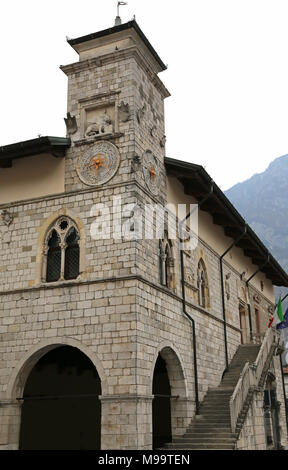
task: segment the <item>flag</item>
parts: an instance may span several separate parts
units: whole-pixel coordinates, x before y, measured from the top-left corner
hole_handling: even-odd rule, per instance
[[[277,324],[276,328],[279,329],[283,329],[288,328],[288,306],[287,308],[284,315],[284,319],[281,323]]]
[[[127,2],[119,1],[118,2],[118,6],[121,5],[127,5],[128,3]]]
[[[277,305],[277,309],[269,323],[268,328],[272,326],[276,326],[280,323],[284,321],[284,317],[282,307],[281,299],[280,297]]]

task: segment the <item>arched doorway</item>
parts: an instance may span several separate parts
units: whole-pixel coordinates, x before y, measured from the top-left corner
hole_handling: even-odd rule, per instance
[[[171,442],[172,438],[171,417],[171,405],[170,401],[171,393],[171,388],[170,384],[165,360],[159,354],[155,365],[153,379],[153,388],[152,392],[154,396],[152,404],[152,413],[153,435],[153,449],[159,448],[165,443]]]
[[[101,406],[99,398],[101,394],[101,384],[99,376],[91,360],[77,348],[69,346],[59,346],[45,354],[36,364],[29,375],[24,388],[21,420],[20,439],[20,449],[47,450],[77,450],[100,449],[101,425]]]

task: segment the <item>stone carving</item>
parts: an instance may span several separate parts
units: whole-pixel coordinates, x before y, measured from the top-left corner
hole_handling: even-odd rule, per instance
[[[103,114],[99,115],[98,119],[95,119],[95,122],[89,124],[87,128],[85,133],[85,137],[93,137],[101,135],[110,134],[114,133],[113,132],[113,128],[112,121],[109,115],[106,111]]]
[[[126,105],[123,101],[122,101],[120,105],[118,106],[119,120],[123,122],[125,122],[129,121],[130,117],[130,111],[128,102]]]
[[[186,267],[185,270],[185,281],[191,285],[194,285],[195,281],[195,275],[193,271],[190,267]]]
[[[254,294],[253,299],[256,303],[260,304],[261,300],[259,295],[258,294]]]
[[[143,118],[145,114],[146,108],[146,104],[145,104],[140,108],[139,108],[136,114],[138,123],[141,124]]]
[[[225,287],[226,297],[228,301],[230,298],[230,285],[229,281],[231,274],[232,273],[228,273],[227,275],[226,273],[225,280]]]
[[[118,149],[112,143],[105,141],[100,141],[87,150],[79,159],[76,170],[81,181],[90,186],[99,186],[104,184],[112,178],[117,171],[120,163],[120,157]]]
[[[166,143],[166,137],[164,134],[163,136],[160,140],[160,147],[164,148]]]
[[[76,118],[75,116],[71,116],[71,115],[68,111],[67,116],[67,118],[64,118],[65,124],[66,124],[66,128],[68,135],[70,135],[76,133],[78,129]]]
[[[153,138],[157,137],[156,136],[156,132],[157,128],[155,125],[150,129],[150,133]]]
[[[8,227],[9,227],[12,222],[13,222],[14,218],[10,213],[9,211],[5,209],[5,210],[2,211],[1,217],[4,224]]]
[[[143,154],[143,163],[142,163],[144,178],[147,186],[149,190],[153,195],[157,195],[159,193],[160,181],[160,165],[157,159],[149,149]]]
[[[272,316],[274,313],[274,308],[270,305],[268,305],[268,311]]]
[[[131,161],[131,171],[132,173],[136,173],[140,167],[141,163],[141,159],[140,156],[136,155],[134,155]]]

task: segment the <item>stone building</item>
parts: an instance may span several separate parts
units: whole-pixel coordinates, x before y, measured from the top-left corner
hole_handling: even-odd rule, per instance
[[[42,137],[0,148],[0,351],[0,449],[149,449],[153,448],[196,449],[261,449],[287,447],[286,415],[279,355],[280,351],[278,333],[266,327],[275,303],[273,286],[288,286],[288,277],[266,248],[201,166],[165,157],[164,99],[170,95],[158,75],[166,67],[134,20],[93,34],[67,41],[79,55],[79,62],[60,67],[68,78],[67,137]]]

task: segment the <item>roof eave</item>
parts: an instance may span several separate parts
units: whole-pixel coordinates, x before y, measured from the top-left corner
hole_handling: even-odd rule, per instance
[[[273,283],[273,285],[288,287],[288,275],[280,265],[241,215],[221,190],[215,183],[203,167],[199,165],[165,157],[165,163],[166,167],[170,172],[184,181],[191,179],[196,176],[198,183],[203,182],[203,190],[208,192],[213,182],[213,200],[219,203],[219,211],[222,206],[224,218],[221,223],[220,217],[216,218],[211,209],[211,214],[213,217],[213,222],[224,227],[224,234],[235,240],[246,225],[247,229],[247,233],[245,241],[241,241],[236,245],[244,250],[244,254],[250,251],[255,254],[254,259],[252,255],[252,263],[260,267],[265,264],[262,270],[265,274]],[[201,200],[201,188],[194,191],[196,199]],[[228,228],[224,222],[225,218],[232,223],[232,227]],[[189,187],[189,193],[193,196],[193,187]],[[209,211],[209,203],[207,203],[207,211]],[[247,246],[245,247],[246,240]]]
[[[65,156],[66,150],[70,147],[71,143],[70,138],[57,137],[53,136],[45,136],[35,139],[29,140],[16,143],[5,146],[0,147],[0,167],[5,168],[12,166],[12,161],[16,159],[23,158],[40,154],[49,153],[57,158]]]
[[[133,20],[104,30],[80,37],[72,39],[66,39],[69,45],[76,50],[74,47],[75,46],[82,43],[103,37],[132,28],[134,29],[145,45],[149,50],[152,55],[160,67],[162,71],[166,70],[167,66],[163,62],[139,26],[136,21],[137,20]]]

